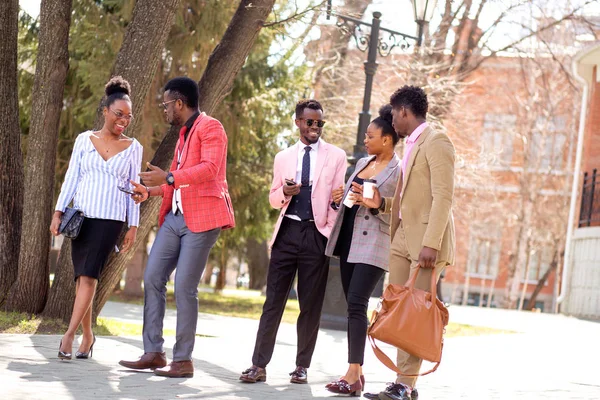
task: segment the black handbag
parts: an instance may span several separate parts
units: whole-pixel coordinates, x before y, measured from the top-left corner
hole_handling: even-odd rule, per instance
[[[61,223],[59,227],[59,234],[63,234],[67,238],[73,239],[77,238],[84,220],[84,213],[81,211],[67,206],[62,216]]]

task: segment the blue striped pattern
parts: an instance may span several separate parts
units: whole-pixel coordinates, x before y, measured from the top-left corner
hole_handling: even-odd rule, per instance
[[[106,161],[98,154],[90,138],[92,131],[87,131],[77,136],[68,168],[55,209],[63,212],[73,199],[73,207],[82,210],[86,217],[122,221],[128,220],[128,226],[138,226],[139,220],[140,206],[135,204],[131,197],[117,188],[119,186],[131,187],[129,180],[139,181],[143,149],[140,143],[134,139],[132,144],[125,150]]]

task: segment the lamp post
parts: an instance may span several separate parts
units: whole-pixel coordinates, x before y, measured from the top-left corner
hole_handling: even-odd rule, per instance
[[[364,141],[366,130],[371,120],[371,115],[370,111],[373,82],[378,67],[377,56],[387,57],[394,48],[406,49],[410,47],[410,41],[415,42],[417,47],[421,46],[425,26],[431,19],[437,0],[412,0],[413,9],[415,21],[419,27],[417,36],[401,33],[381,26],[381,12],[374,12],[372,22],[368,23],[352,17],[331,11],[331,0],[328,1],[327,18],[333,15],[338,18],[337,26],[351,35],[354,39],[358,49],[368,54],[364,67],[366,77],[362,110],[359,115],[358,129],[353,154],[349,159],[351,166],[347,173],[351,173],[357,160],[365,156]],[[365,28],[369,28],[369,32],[364,32]],[[383,37],[379,36],[383,31]]]
[[[418,29],[417,37],[391,30],[381,26],[381,12],[374,12],[371,24],[355,18],[334,12],[332,10],[331,0],[329,0],[327,7],[327,20],[333,15],[338,18],[337,26],[351,35],[354,39],[358,49],[368,54],[364,67],[366,78],[362,110],[359,115],[358,129],[352,156],[348,157],[350,165],[346,173],[347,180],[354,170],[357,160],[367,155],[364,146],[365,133],[371,120],[370,106],[373,83],[377,68],[377,56],[387,57],[395,48],[406,49],[410,47],[410,41],[415,42],[417,47],[421,46],[425,26],[431,19],[437,0],[412,0],[414,14]],[[345,330],[347,326],[346,311],[346,306],[339,276],[339,260],[332,258],[330,262],[328,282],[321,321],[321,326],[330,329]],[[382,280],[376,290],[382,291]],[[383,37],[379,36],[383,31]]]

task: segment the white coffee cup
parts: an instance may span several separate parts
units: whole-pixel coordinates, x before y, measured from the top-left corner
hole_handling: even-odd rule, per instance
[[[351,190],[349,190],[343,202],[343,203],[346,207],[351,208],[354,206],[354,201],[350,198],[350,194],[353,193]]]
[[[374,189],[377,185],[377,181],[373,179],[364,179],[363,186],[363,198],[372,199],[374,195]]]

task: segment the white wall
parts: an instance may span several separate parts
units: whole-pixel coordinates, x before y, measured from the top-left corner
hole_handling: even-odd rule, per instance
[[[575,230],[572,241],[571,276],[565,301],[560,312],[584,318],[600,319],[600,227],[586,227]]]

